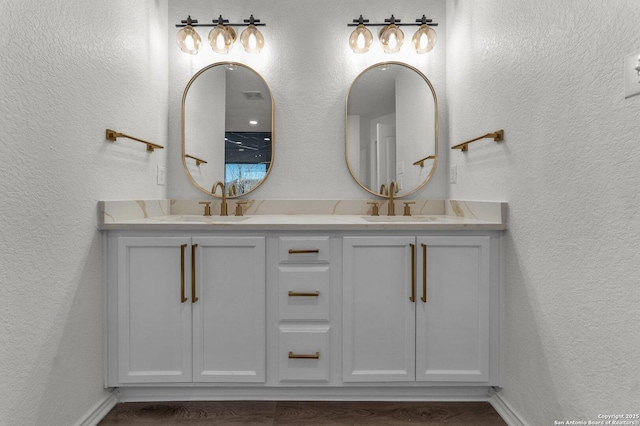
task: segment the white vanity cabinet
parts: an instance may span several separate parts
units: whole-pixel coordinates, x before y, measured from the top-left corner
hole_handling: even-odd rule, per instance
[[[265,237],[169,236],[120,236],[109,236],[108,253],[107,323],[108,355],[107,387],[133,384],[208,382],[239,383],[263,383],[265,379]]]
[[[201,398],[245,399],[280,398],[447,398],[448,394],[482,398],[492,386],[499,386],[500,324],[500,232],[460,231],[328,230],[253,230],[238,232],[223,230],[121,230],[106,233],[107,291],[105,386],[119,388],[120,395],[127,400]]]
[[[343,238],[343,382],[421,382],[439,384],[490,384],[490,345],[500,340],[490,335],[491,309],[491,268],[498,269],[497,258],[492,264],[490,237],[481,235],[465,236],[361,236]],[[494,299],[499,299],[496,282],[493,291]]]

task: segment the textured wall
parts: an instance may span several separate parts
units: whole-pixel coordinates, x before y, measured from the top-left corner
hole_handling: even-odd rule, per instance
[[[451,152],[451,164],[458,167],[458,183],[451,186],[451,198],[508,201],[510,210],[505,252],[506,299],[504,379],[503,398],[531,425],[553,424],[553,420],[597,420],[597,414],[638,413],[640,397],[640,288],[640,190],[640,153],[638,145],[640,126],[640,96],[624,100],[622,70],[623,56],[639,48],[640,3],[636,0],[595,1],[453,0],[447,6],[448,29],[447,76],[451,145],[504,127],[506,141],[499,146],[489,139],[471,145],[469,153]]]
[[[277,198],[288,199],[363,199],[371,197],[351,179],[345,161],[345,101],[351,83],[360,72],[374,63],[387,60],[403,61],[421,69],[435,86],[442,110],[446,112],[445,67],[446,63],[445,0],[408,0],[391,5],[385,0],[331,0],[319,2],[283,0],[263,1],[218,1],[214,6],[207,0],[171,2],[169,9],[169,134],[170,144],[168,155],[170,185],[169,198],[207,197],[192,186],[186,177],[180,157],[180,108],[183,89],[193,74],[210,63],[231,60],[247,64],[263,76],[271,89],[275,102],[276,118],[274,167],[267,181],[249,196],[259,199]],[[203,44],[200,54],[193,56],[182,53],[175,43],[176,29],[171,26],[189,15],[203,23],[221,15],[235,23],[253,14],[267,24],[262,30],[266,40],[265,49],[258,55],[246,55],[238,42],[228,55],[215,54],[208,45],[206,28],[200,29]],[[385,55],[376,39],[370,53],[356,56],[348,46],[348,38],[352,30],[346,25],[361,14],[373,21],[381,22],[392,14],[406,22],[412,21],[424,14],[438,22],[438,44],[430,54],[418,55],[409,48],[411,36],[417,27],[405,30],[405,45],[399,54]],[[435,177],[415,196],[443,199],[447,194],[446,167],[440,167]],[[447,146],[446,116],[441,115],[441,146]],[[447,153],[445,149],[440,164],[447,164]]]
[[[113,144],[104,140],[107,127],[166,145],[167,136],[166,0],[90,2],[86,1],[63,1],[5,0],[0,3],[0,114],[2,125],[0,136],[0,357],[0,425],[72,425],[104,398],[102,373],[102,329],[103,325],[102,242],[97,227],[96,205],[99,199],[164,198],[166,190],[155,183],[156,166],[167,162],[164,150],[149,155],[142,144],[123,140]]]

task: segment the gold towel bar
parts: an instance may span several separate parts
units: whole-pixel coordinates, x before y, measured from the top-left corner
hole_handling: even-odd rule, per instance
[[[185,157],[188,158],[192,159],[196,161],[196,166],[198,166],[201,164],[207,164],[208,162],[199,158],[192,156],[188,154],[185,154]]]
[[[164,147],[160,145],[156,144],[134,137],[121,133],[115,131],[110,129],[106,129],[106,139],[115,142],[119,138],[126,138],[143,143],[147,145],[147,151],[152,152],[156,149],[163,149]]]
[[[437,159],[437,157],[433,155],[430,155],[413,163],[413,165],[419,165],[420,167],[424,167],[424,163],[426,160],[433,159]]]
[[[468,144],[485,138],[493,138],[495,142],[500,142],[504,140],[504,130],[498,130],[498,131],[484,135],[462,143],[454,146],[450,149],[459,149],[463,152],[468,151]]]

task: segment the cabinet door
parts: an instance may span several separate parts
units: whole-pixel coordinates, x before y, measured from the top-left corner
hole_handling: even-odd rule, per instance
[[[344,237],[343,242],[343,322],[343,382],[413,381],[415,377],[415,304],[411,301],[412,269],[411,244],[415,243],[415,237]]]
[[[417,239],[418,290],[416,304],[416,370],[416,380],[435,382],[488,382],[489,352],[489,326],[490,238],[483,236],[470,236],[468,237],[426,237]],[[426,268],[422,262],[426,251]],[[426,269],[426,282],[422,272]]]
[[[119,383],[190,382],[192,377],[191,344],[191,304],[183,302],[181,291],[183,279],[188,282],[190,257],[187,249],[190,239],[177,237],[154,237],[148,238],[123,237],[118,239],[118,365]]]
[[[193,303],[194,382],[265,382],[265,323],[266,319],[265,304],[265,239],[261,237],[194,237],[192,241],[195,251],[196,289],[195,294],[198,300]]]

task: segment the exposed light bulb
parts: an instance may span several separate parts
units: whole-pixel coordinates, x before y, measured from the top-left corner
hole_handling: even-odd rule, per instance
[[[373,37],[371,33],[363,24],[359,24],[350,36],[349,41],[350,46],[354,53],[365,53],[368,51],[373,40]]]
[[[229,53],[236,39],[236,34],[233,28],[219,24],[213,28],[209,34],[209,42],[214,52],[224,54]]]
[[[178,45],[183,52],[194,55],[198,53],[200,46],[201,42],[201,38],[192,26],[188,25],[178,31],[177,36],[177,41]]]
[[[385,53],[395,53],[399,52],[404,40],[404,35],[402,31],[398,26],[394,24],[390,24],[382,29],[379,34],[379,38]]]
[[[431,51],[434,47],[436,43],[437,37],[435,30],[427,25],[423,24],[414,35],[412,41],[415,49],[418,54],[422,54]]]
[[[250,24],[242,33],[240,38],[242,44],[244,48],[247,53],[259,53],[264,46],[265,41],[263,36],[254,24]]]

